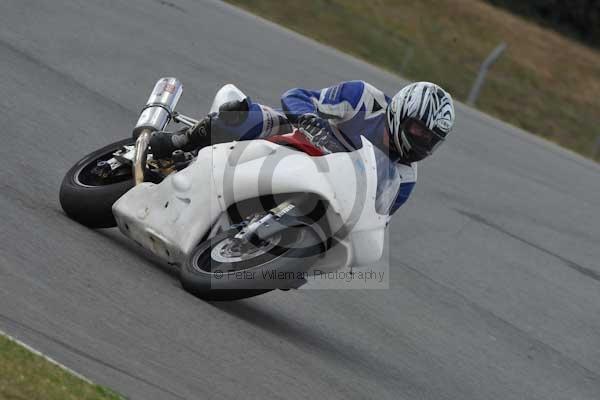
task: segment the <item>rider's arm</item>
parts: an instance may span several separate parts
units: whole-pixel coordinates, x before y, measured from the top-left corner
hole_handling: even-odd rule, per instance
[[[323,118],[344,120],[352,117],[357,113],[365,88],[365,83],[362,81],[348,81],[320,90],[310,90],[299,88],[291,89],[284,93],[281,99],[282,108],[289,120],[294,124],[298,117],[304,114],[316,114]]]
[[[317,113],[315,102],[320,97],[320,91],[316,91],[299,88],[295,88],[289,90],[282,95],[281,102],[283,111],[291,122],[295,124],[298,117],[304,114],[315,114]]]

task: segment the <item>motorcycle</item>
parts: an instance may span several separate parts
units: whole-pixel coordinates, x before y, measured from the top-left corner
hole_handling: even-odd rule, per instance
[[[233,300],[254,296],[275,289],[286,290],[303,286],[312,272],[347,270],[372,263],[382,258],[388,215],[401,181],[397,168],[376,155],[380,151],[363,136],[361,149],[350,152],[327,153],[311,141],[308,133],[296,129],[291,133],[260,139],[213,144],[188,152],[177,150],[167,159],[154,158],[149,144],[152,132],[164,130],[170,122],[192,127],[199,121],[174,111],[184,88],[176,78],[162,78],[156,84],[134,128],[132,137],[110,144],[84,157],[67,172],[60,188],[60,204],[70,218],[90,228],[118,228],[126,236],[164,261],[179,268],[182,287],[200,298],[211,300]],[[246,96],[230,83],[218,91],[209,112],[218,112],[221,105],[234,100],[243,100]]]

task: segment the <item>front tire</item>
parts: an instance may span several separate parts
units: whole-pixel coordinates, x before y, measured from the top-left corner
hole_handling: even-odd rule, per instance
[[[130,167],[128,171],[123,170],[121,174],[112,179],[104,181],[99,179],[91,174],[91,169],[96,165],[97,161],[110,159],[113,153],[126,145],[133,145],[136,141],[130,138],[110,144],[84,157],[69,170],[62,181],[59,198],[62,208],[70,218],[90,228],[108,228],[117,226],[112,211],[112,206],[117,199],[134,186],[134,182]]]
[[[299,227],[291,227],[270,238],[258,247],[237,253],[228,252],[226,246],[233,241],[239,230],[231,229],[202,243],[195,248],[182,266],[180,272],[180,281],[185,290],[205,300],[219,301],[236,300],[255,296],[276,289],[286,289],[299,286],[306,281],[301,277],[310,268],[323,250],[318,235],[308,225]]]

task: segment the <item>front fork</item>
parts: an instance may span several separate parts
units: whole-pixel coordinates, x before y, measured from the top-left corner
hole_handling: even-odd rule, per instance
[[[287,228],[295,222],[296,214],[296,206],[290,201],[286,201],[275,208],[270,210],[266,215],[259,219],[252,222],[243,228],[234,238],[245,241],[250,241],[254,239],[264,240],[269,237]]]
[[[288,229],[293,226],[309,226],[320,239],[323,250],[327,250],[330,245],[329,237],[323,229],[318,223],[307,218],[297,205],[302,203],[303,197],[299,196],[283,202],[276,207],[268,211],[266,215],[259,219],[253,221],[244,227],[236,234],[234,238],[242,242],[250,242],[254,244],[260,243],[282,231]]]

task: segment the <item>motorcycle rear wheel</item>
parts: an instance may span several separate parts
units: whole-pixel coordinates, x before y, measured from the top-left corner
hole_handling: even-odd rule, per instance
[[[90,172],[96,165],[98,161],[111,159],[113,153],[126,145],[133,145],[136,140],[129,138],[108,145],[87,155],[75,164],[66,174],[61,185],[59,197],[61,207],[70,218],[85,226],[92,228],[108,228],[117,226],[112,211],[112,206],[117,199],[134,186],[133,175],[130,168],[123,170],[121,174],[109,179],[102,179]]]
[[[227,243],[233,243],[237,229],[231,229],[198,245],[184,263],[180,271],[180,281],[185,290],[204,300],[217,301],[226,301],[243,299],[265,293],[275,289],[284,289],[295,288],[304,283],[303,274],[310,269],[323,250],[318,236],[309,226],[291,227],[268,239],[262,244],[235,252],[226,250]]]

